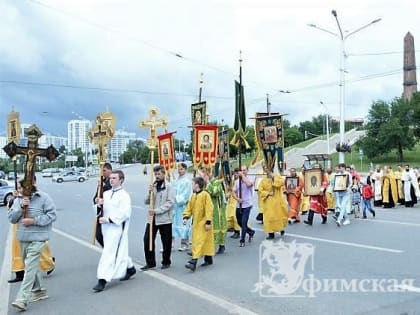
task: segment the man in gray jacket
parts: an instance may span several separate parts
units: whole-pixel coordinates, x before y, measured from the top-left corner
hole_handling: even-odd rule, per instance
[[[25,265],[25,275],[16,299],[11,305],[21,311],[26,311],[29,302],[33,302],[48,298],[47,292],[42,283],[42,274],[38,266],[41,253],[46,243],[49,239],[52,222],[56,220],[56,208],[51,198],[45,192],[38,191],[34,185],[31,196],[25,196],[16,199],[8,213],[8,218],[10,222],[14,224],[18,223],[17,238],[19,240],[22,255]],[[27,207],[26,211],[23,210]]]
[[[143,271],[156,267],[155,250],[155,239],[158,230],[160,234],[163,247],[162,262],[161,269],[166,269],[170,267],[171,262],[170,258],[171,254],[172,240],[172,209],[175,200],[175,196],[173,188],[169,183],[165,181],[165,168],[159,165],[154,167],[153,172],[154,170],[155,181],[153,185],[150,185],[147,197],[146,196],[145,204],[150,205],[150,194],[153,190],[153,208],[149,207],[149,217],[153,216],[152,230],[153,234],[152,243],[152,250],[149,249],[149,236],[150,222],[147,223],[144,238],[144,249],[146,265],[140,269]]]

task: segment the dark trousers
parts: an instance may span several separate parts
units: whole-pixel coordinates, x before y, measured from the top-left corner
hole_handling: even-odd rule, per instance
[[[252,207],[247,207],[245,208],[236,208],[236,216],[238,224],[241,228],[241,240],[244,240],[247,232],[250,235],[252,235],[256,232],[248,227],[248,223],[250,212]]]
[[[163,248],[162,261],[162,265],[171,265],[170,255],[171,257],[172,237],[172,223],[159,225],[156,225],[154,220],[153,222],[153,226],[152,230],[153,234],[152,249],[150,252],[149,247],[149,228],[151,224],[147,223],[145,232],[143,240],[144,242],[144,248],[145,258],[147,266],[154,267],[156,266],[155,249],[155,240],[157,231],[159,231]]]

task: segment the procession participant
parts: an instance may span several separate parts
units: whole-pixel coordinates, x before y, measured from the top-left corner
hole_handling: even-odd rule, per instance
[[[279,175],[275,175],[271,169],[267,168],[267,176],[261,180],[258,189],[261,193],[263,202],[264,216],[264,230],[268,235],[266,239],[271,240],[275,238],[275,232],[280,232],[282,237],[284,235],[288,220],[288,215],[286,201],[283,195],[284,187],[284,178]]]
[[[384,166],[384,171],[382,185],[382,195],[383,199],[382,200],[384,208],[394,208],[398,200],[398,196],[396,179],[391,166]]]
[[[226,217],[226,206],[224,192],[223,180],[214,178],[212,173],[210,169],[204,168],[204,179],[207,183],[206,191],[210,194],[213,204],[213,215],[212,224],[214,236],[214,242],[218,249],[216,254],[223,254],[225,250],[225,245],[227,228]]]
[[[397,168],[398,169],[394,172],[395,180],[396,178],[398,197],[398,203],[403,204],[405,204],[404,191],[402,180],[402,175],[404,172],[402,165],[398,165]]]
[[[327,204],[325,194],[325,192],[328,186],[328,178],[324,173],[322,168],[318,165],[314,165],[313,168],[319,168],[321,172],[321,179],[319,195],[313,195],[309,196],[310,203],[309,208],[308,218],[303,222],[308,225],[312,225],[314,216],[315,213],[319,213],[322,218],[322,224],[327,224]]]
[[[346,225],[350,224],[350,221],[348,215],[350,212],[350,203],[351,205],[350,196],[350,190],[351,184],[350,180],[351,180],[349,172],[346,171],[346,167],[344,163],[339,163],[338,168],[337,175],[342,175],[346,176],[346,187],[344,187],[344,190],[338,191],[335,192],[336,210],[339,214],[336,221],[337,226]],[[334,187],[337,176],[335,176],[332,183],[333,187]]]
[[[192,226],[192,259],[184,266],[194,272],[196,270],[196,266],[198,259],[204,256],[204,263],[200,265],[204,267],[213,264],[213,257],[215,253],[213,230],[212,222],[213,216],[213,203],[209,193],[204,190],[205,184],[205,180],[201,177],[194,177],[192,186],[193,194],[190,199],[183,214],[185,224],[190,217],[195,222]]]
[[[262,199],[258,190],[259,183],[262,177],[260,176],[264,176],[265,172],[264,170],[265,168],[265,164],[263,161],[261,164],[261,169],[258,173],[254,183],[254,190],[257,191],[258,205],[258,213],[256,217],[256,221],[260,221],[261,225],[263,222],[263,216]]]
[[[363,219],[367,219],[366,213],[366,209],[368,209],[371,213],[374,219],[376,214],[375,212],[372,208],[372,203],[373,193],[369,177],[366,182],[367,183],[365,183],[361,181],[362,189],[362,203]]]
[[[374,199],[374,206],[382,206],[382,182],[383,172],[380,166],[381,165],[376,165],[376,169],[371,175],[371,180],[373,185]]]
[[[232,179],[233,177],[232,185],[227,186],[226,197],[227,203],[226,207],[226,211],[227,231],[232,230],[233,230],[233,233],[230,237],[234,239],[240,238],[240,229],[241,229],[237,221],[236,214],[236,200],[233,195],[233,187],[235,182],[238,178],[237,172],[238,174],[239,169],[235,169],[233,173],[232,174]]]
[[[310,200],[309,196],[305,194],[305,190],[303,186],[303,194],[301,197],[301,201],[299,210],[301,215],[305,215],[308,213],[310,204]],[[303,178],[304,168],[303,166],[301,169],[301,171],[298,175]]]
[[[14,283],[19,282],[23,280],[25,271],[24,272],[25,267],[23,259],[21,253],[20,245],[17,236],[17,231],[18,225],[13,223],[12,253],[11,258],[12,273],[13,272],[16,274],[15,278],[8,280],[8,283]],[[47,241],[41,253],[39,263],[39,267],[42,272],[46,272],[48,276],[54,271],[55,267],[55,257],[52,257],[51,251],[49,245]],[[22,198],[22,190],[21,181],[18,181],[17,188],[18,190],[13,192],[13,197],[7,206],[9,210],[12,206],[16,198]],[[36,186],[36,177],[34,177],[33,185]]]
[[[409,165],[406,165],[401,177],[402,182],[404,191],[404,203],[406,207],[413,207],[417,202],[417,200],[420,196],[419,186],[417,181],[417,177],[415,174],[413,169],[411,169]]]
[[[328,211],[335,212],[335,195],[334,193],[331,185],[329,185],[327,188],[326,192],[327,210]],[[335,176],[335,173],[333,173],[331,168],[327,168],[326,174],[328,179],[328,182],[331,183],[332,178]]]
[[[294,187],[286,187],[287,201],[289,205],[288,218],[289,216],[289,224],[291,223],[300,222],[299,209],[301,201],[301,197],[303,188],[303,178],[297,175],[295,168],[291,168],[289,178],[296,180],[298,186]]]
[[[181,244],[178,250],[183,251],[187,250],[189,245],[189,228],[183,224],[183,215],[182,215],[188,201],[192,194],[191,183],[187,175],[186,176],[187,165],[183,162],[178,164],[178,178],[174,182],[175,198],[175,202],[173,210],[173,238],[181,240]]]
[[[170,267],[171,263],[172,231],[172,211],[175,200],[175,195],[173,187],[165,180],[165,170],[164,166],[158,165],[153,168],[155,181],[149,188],[147,196],[145,200],[145,204],[150,205],[150,195],[153,190],[153,209],[149,209],[149,216],[153,216],[152,229],[152,250],[149,249],[149,236],[150,222],[146,223],[146,228],[143,239],[144,243],[144,250],[146,265],[140,268],[143,271],[156,267],[155,248],[155,240],[157,232],[159,231],[163,248],[161,269],[166,269]]]
[[[110,183],[110,176],[112,172],[112,166],[109,162],[105,162],[102,169],[103,171],[102,190],[103,194],[106,191],[110,190],[112,187]],[[95,238],[100,245],[102,248],[103,246],[103,238],[102,234],[101,225],[99,222],[100,214],[102,211],[102,206],[98,205],[97,210],[96,224],[95,233]],[[99,189],[99,185],[102,185],[101,184],[100,180],[98,183],[98,187],[93,198],[93,202],[95,203],[96,199],[98,196]]]
[[[128,251],[128,235],[129,225],[132,209],[130,196],[122,186],[126,175],[120,170],[115,170],[110,174],[109,178],[111,189],[104,192],[103,198],[96,198],[96,204],[103,207],[103,214],[99,219],[99,223],[102,227],[103,241],[103,249],[97,269],[97,273],[98,283],[92,288],[96,292],[100,292],[104,290],[106,284],[113,279],[127,280],[136,273],[134,265]]]
[[[52,200],[48,194],[37,190],[36,186],[32,185],[30,192],[26,191],[23,197],[16,199],[8,213],[8,218],[11,223],[18,224],[17,233],[17,239],[19,240],[21,252],[25,267],[25,274],[20,288],[17,294],[16,300],[11,305],[20,311],[26,311],[29,302],[33,302],[48,298],[47,292],[43,285],[42,273],[39,268],[39,260],[43,249],[50,236],[50,232],[52,224],[56,219],[56,208]],[[20,182],[23,188],[27,179],[25,174],[25,180]]]
[[[242,165],[241,169],[238,173],[238,178],[235,182],[233,192],[233,198],[237,201],[236,208],[236,216],[238,224],[241,228],[240,247],[244,247],[246,234],[249,234],[248,239],[250,243],[254,235],[255,231],[249,227],[248,222],[253,203],[253,189],[254,183],[253,179],[248,176],[248,169],[246,165]]]

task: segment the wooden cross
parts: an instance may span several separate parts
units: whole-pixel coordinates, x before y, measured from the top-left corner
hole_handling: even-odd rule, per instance
[[[22,187],[24,196],[31,196],[33,189],[33,184],[35,172],[36,157],[46,157],[50,161],[54,160],[59,156],[59,152],[51,144],[47,149],[38,148],[38,139],[43,135],[39,128],[35,125],[31,125],[27,131],[28,143],[27,147],[22,147],[15,144],[15,142],[9,142],[3,149],[11,159],[17,155],[26,155],[25,169],[25,173]]]
[[[106,147],[108,142],[114,135],[115,117],[109,112],[104,113],[97,114],[95,127],[91,129],[89,133],[89,137],[92,143],[98,146],[98,161],[100,165],[104,164],[106,159]]]
[[[165,119],[158,119],[157,116],[158,110],[152,107],[149,111],[150,120],[144,120],[139,123],[140,128],[150,128],[150,136],[148,140],[148,145],[149,149],[154,149],[156,146],[156,128],[162,127],[166,127],[168,125],[168,121]]]

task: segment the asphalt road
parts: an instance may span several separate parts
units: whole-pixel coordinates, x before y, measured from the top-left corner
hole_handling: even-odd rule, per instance
[[[54,225],[51,242],[52,250],[57,262],[56,270],[44,280],[50,298],[29,305],[29,314],[190,314],[367,314],[420,314],[420,291],[419,276],[420,208],[377,209],[377,218],[368,220],[352,219],[351,225],[338,228],[330,217],[327,225],[320,225],[321,219],[317,216],[312,228],[301,223],[288,226],[282,247],[267,245],[261,224],[255,222],[256,206],[251,216],[251,225],[258,230],[253,242],[240,249],[238,241],[228,238],[225,254],[215,257],[215,264],[192,273],[183,267],[189,256],[175,250],[172,256],[172,267],[166,270],[138,271],[134,279],[125,282],[113,281],[102,293],[93,293],[92,288],[96,282],[96,269],[101,250],[91,245],[94,216],[91,205],[97,181],[92,178],[83,183],[52,183],[50,179],[38,177],[39,187],[51,195],[57,206],[58,218]],[[130,245],[130,254],[139,268],[144,262],[142,239],[146,220],[146,208],[143,203],[150,177],[142,175],[142,169],[135,166],[125,169],[126,179],[125,188],[132,196],[133,210],[129,233]],[[1,207],[0,216],[0,256],[2,262],[0,276],[0,314],[17,314],[9,304],[14,300],[19,284],[7,285],[10,275],[10,249],[7,242],[9,231],[5,207]],[[284,288],[297,283],[297,289],[288,295],[284,294]],[[263,282],[259,291],[257,284]],[[282,244],[276,240],[275,245]]]

